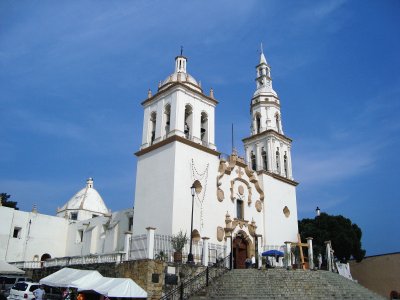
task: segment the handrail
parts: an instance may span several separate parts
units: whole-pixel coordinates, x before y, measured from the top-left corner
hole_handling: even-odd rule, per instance
[[[222,259],[210,267],[208,267],[203,271],[196,275],[183,282],[178,286],[164,295],[160,300],[174,300],[178,299],[182,300],[187,299],[191,296],[196,292],[205,287],[208,286],[211,281],[217,278],[232,268],[232,256],[230,255]]]

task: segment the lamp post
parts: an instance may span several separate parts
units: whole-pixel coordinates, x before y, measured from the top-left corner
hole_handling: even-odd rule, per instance
[[[321,209],[320,211],[320,209],[317,205],[316,211],[315,209],[316,213],[316,217],[320,216]]]
[[[191,187],[192,203],[191,219],[191,223],[190,240],[190,246],[187,263],[189,264],[193,264],[194,263],[192,251],[193,232],[193,212],[194,202],[195,190],[195,186],[194,183]]]

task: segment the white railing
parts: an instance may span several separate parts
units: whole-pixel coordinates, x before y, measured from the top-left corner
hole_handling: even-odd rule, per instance
[[[13,262],[9,263],[19,268],[26,269],[36,269],[44,267],[59,267],[59,266],[63,267],[75,265],[80,265],[102,263],[118,263],[122,261],[124,253],[111,253],[113,254],[90,255],[86,256],[82,256],[66,257],[49,259],[45,261],[35,261]]]
[[[173,261],[173,256],[174,250],[173,250],[171,242],[172,236],[155,234],[154,239],[154,256],[155,258],[160,257],[161,252],[162,253],[166,256],[165,257],[169,262]]]
[[[147,235],[145,234],[141,234],[143,235],[133,236],[131,239],[131,246],[129,256],[129,260],[131,260],[144,259],[148,257],[147,252]]]

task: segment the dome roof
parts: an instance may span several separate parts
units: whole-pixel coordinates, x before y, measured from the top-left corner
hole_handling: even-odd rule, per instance
[[[180,82],[181,83],[199,92],[202,92],[201,86],[199,82],[192,76],[188,73],[186,71],[187,58],[181,55],[175,58],[175,72],[168,76],[160,85],[157,91],[161,91],[167,88],[174,83]]]
[[[81,210],[88,211],[92,213],[96,213],[104,215],[108,213],[108,210],[102,198],[95,188],[93,188],[93,178],[89,178],[87,181],[86,187],[82,189],[73,196],[62,208],[58,210],[58,215],[68,210],[72,210],[77,211]]]
[[[272,96],[270,95],[277,97],[277,93],[273,90],[272,86],[263,86],[259,88],[254,92],[253,97],[259,96]]]

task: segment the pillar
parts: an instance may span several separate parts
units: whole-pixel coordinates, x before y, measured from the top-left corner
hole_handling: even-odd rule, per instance
[[[309,265],[309,269],[312,270],[314,269],[313,252],[313,246],[312,242],[313,238],[312,237],[308,237],[307,239],[308,249],[308,257]]]
[[[261,269],[262,265],[262,245],[261,247],[262,243],[262,235],[256,235],[258,243],[258,266],[257,264],[258,269]]]
[[[285,243],[285,266],[287,269],[291,269],[292,268],[291,253],[291,242],[287,241]]]
[[[131,241],[132,233],[131,231],[126,231],[125,234],[124,251],[124,260],[129,260],[130,250]]]
[[[256,169],[259,170],[263,170],[262,158],[261,151],[262,144],[261,143],[257,143],[256,146]]]
[[[150,259],[154,259],[154,241],[155,229],[157,229],[152,227],[148,227],[146,228],[147,232],[147,258]]]
[[[204,237],[202,238],[203,242],[203,252],[202,261],[202,265],[207,267],[209,262],[209,253],[208,242],[209,238],[208,237]]]
[[[291,157],[291,147],[289,146],[287,151],[288,167],[288,178],[292,180],[293,180],[292,162]]]
[[[327,267],[328,271],[332,271],[332,266],[331,249],[331,241],[325,241],[326,247],[326,253]]]

